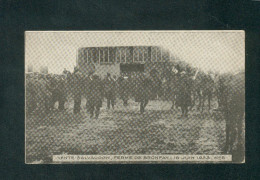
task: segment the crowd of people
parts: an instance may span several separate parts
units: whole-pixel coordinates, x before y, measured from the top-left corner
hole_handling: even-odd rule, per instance
[[[213,76],[197,72],[195,73],[185,70],[173,72],[161,78],[159,74],[154,68],[150,73],[138,72],[124,72],[118,77],[109,73],[108,72],[105,78],[101,78],[98,74],[94,73],[86,75],[75,69],[73,73],[64,70],[63,74],[59,75],[32,73],[26,74],[26,99],[27,111],[30,113],[37,109],[45,112],[49,112],[53,109],[56,102],[59,104],[58,109],[63,111],[65,103],[71,96],[74,100],[74,113],[80,112],[81,101],[83,97],[87,100],[86,108],[92,113],[92,102],[95,102],[100,105],[95,105],[95,107],[101,107],[104,99],[107,99],[107,109],[114,109],[116,101],[116,99],[122,99],[124,107],[128,105],[128,100],[132,98],[137,102],[140,102],[140,112],[143,113],[149,100],[159,99],[173,102],[172,103],[172,108],[180,107],[182,114],[184,117],[188,116],[188,113],[196,104],[197,99],[199,101],[198,107],[203,112],[204,100],[208,99],[208,109],[211,109],[211,101],[213,97],[217,98],[219,108],[224,108],[227,98],[228,81],[230,82],[232,78],[230,75],[229,78],[219,76],[217,83]],[[95,108],[99,112],[98,108]]]
[[[133,99],[140,104],[140,112],[144,113],[146,107],[150,100],[158,99],[172,102],[172,108],[180,108],[182,113],[181,117],[186,117],[195,105],[202,113],[204,105],[204,101],[208,99],[208,109],[212,108],[210,102],[213,97],[217,99],[218,105],[218,110],[221,111],[226,120],[227,140],[227,145],[234,141],[234,137],[238,136],[242,129],[241,123],[245,113],[244,104],[245,87],[244,84],[244,73],[239,73],[235,75],[230,75],[214,76],[200,72],[193,72],[188,69],[172,71],[163,77],[154,69],[148,73],[140,72],[123,73],[118,77],[107,72],[106,78],[101,78],[98,74],[94,73],[85,76],[76,69],[72,73],[66,70],[60,75],[33,73],[26,74],[26,112],[30,114],[35,112],[48,113],[55,109],[55,103],[58,102],[58,108],[61,112],[65,110],[65,103],[72,97],[74,101],[73,112],[78,114],[81,110],[82,97],[86,99],[86,108],[91,117],[99,118],[100,109],[105,98],[107,103],[106,109],[114,109],[119,98],[122,102],[123,106],[128,106],[129,99]],[[197,106],[195,102],[199,102]]]

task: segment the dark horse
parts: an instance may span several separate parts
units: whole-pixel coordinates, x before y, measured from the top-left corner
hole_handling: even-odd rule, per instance
[[[213,95],[215,84],[214,86],[214,81],[210,76],[210,75],[205,74],[201,72],[200,72],[196,78],[193,82],[193,103],[191,104],[195,105],[196,100],[198,99],[199,101],[198,109],[201,110],[202,113],[204,109],[204,105],[206,98],[208,102],[208,110],[212,109],[211,108],[211,102]]]
[[[160,86],[161,88],[161,82],[158,77],[159,76],[154,76],[144,77],[146,76],[142,73],[138,75],[140,76],[135,77],[134,84],[134,94],[135,100],[136,102],[140,102],[140,112],[143,113],[144,113],[146,107],[149,101],[155,99],[155,97],[157,97],[159,93],[158,90]]]
[[[164,76],[164,81],[162,85],[162,86],[164,93],[163,92],[164,96],[164,99],[167,101],[173,102],[172,103],[171,109],[174,109],[176,100],[176,97],[178,86],[177,87],[178,82],[177,84],[178,79],[178,75],[172,72],[170,74],[169,72],[165,78]]]
[[[245,76],[244,72],[242,72],[235,75],[233,75],[229,80],[227,76],[223,78],[228,79],[224,84],[224,91],[221,95],[224,99],[222,111],[224,115],[226,122],[226,139],[225,152],[229,153],[233,153],[234,151],[233,149],[235,145],[235,141],[237,141],[237,147],[236,151],[240,153],[242,153],[243,149],[243,144],[244,140],[243,133],[243,126],[245,115]]]

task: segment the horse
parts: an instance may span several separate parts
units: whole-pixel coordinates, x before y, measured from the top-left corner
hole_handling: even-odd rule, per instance
[[[197,99],[199,100],[198,111],[199,109],[202,113],[204,110],[204,105],[206,99],[208,102],[208,110],[212,109],[211,108],[211,103],[213,96],[215,84],[213,79],[210,76],[210,75],[200,72],[197,76],[195,80],[193,82],[193,106],[194,106]]]
[[[136,102],[140,102],[140,113],[143,114],[145,110],[145,108],[150,100],[154,100],[156,96],[157,98],[158,96],[160,87],[161,87],[162,82],[161,82],[159,77],[157,76],[145,76],[145,74],[141,73],[135,77],[133,81],[134,81],[133,86],[133,95],[135,99]]]
[[[173,102],[172,103],[171,109],[174,109],[176,100],[177,89],[178,85],[177,87],[178,81],[178,75],[174,73],[170,73],[165,77],[164,78],[164,82],[163,80],[162,86],[164,93],[164,99],[167,101]]]
[[[233,148],[236,140],[238,142],[237,147],[237,151],[242,151],[244,139],[243,134],[243,122],[245,118],[245,76],[244,72],[240,72],[240,73],[233,75],[230,77],[222,77],[224,78],[224,82],[223,86],[224,90],[222,94],[221,95],[223,100],[222,104],[223,108],[221,108],[223,114],[226,121],[226,140],[225,151],[229,153],[233,151]]]

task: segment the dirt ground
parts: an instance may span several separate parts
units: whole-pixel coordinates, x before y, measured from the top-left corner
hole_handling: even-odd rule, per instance
[[[61,111],[56,110],[48,114],[36,113],[26,116],[26,163],[52,163],[52,155],[59,154],[77,154],[84,155],[103,154],[101,155],[136,154],[208,154],[212,155],[217,154],[221,154],[225,141],[225,122],[220,114],[216,115],[211,112],[200,113],[195,110],[190,111],[188,118],[181,118],[180,109],[170,110],[171,103],[164,101],[154,100],[156,101],[150,101],[144,114],[140,114],[139,109],[139,104],[130,99],[128,107],[123,107],[121,100],[118,100],[114,110],[106,110],[106,102],[103,103],[99,119],[91,119],[84,108],[85,101],[83,100],[80,114],[73,114],[73,99],[65,104],[67,111]]]

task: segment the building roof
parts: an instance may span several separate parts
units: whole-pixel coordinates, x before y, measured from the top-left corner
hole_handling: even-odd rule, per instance
[[[92,62],[101,64],[104,63],[116,63],[114,62],[121,63],[135,63],[151,61],[158,62],[162,62],[169,61],[170,59],[170,55],[169,51],[168,51],[163,48],[159,46],[100,46],[96,47],[82,47],[78,49],[77,60],[77,64],[80,65],[86,63]]]

